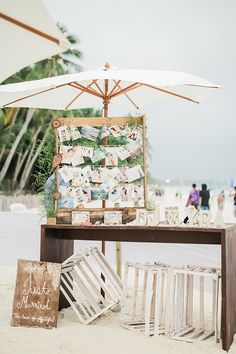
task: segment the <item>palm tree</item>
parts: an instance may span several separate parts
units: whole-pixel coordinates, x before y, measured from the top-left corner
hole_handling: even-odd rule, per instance
[[[0,111],[0,139],[1,143],[0,150],[0,184],[3,189],[5,184],[11,189],[15,189],[23,190],[27,185],[31,172],[50,131],[50,123],[53,115],[53,111],[28,109],[7,108]],[[52,57],[27,67],[23,69],[5,81],[4,84],[30,80],[40,79],[56,75],[66,74],[71,72],[80,70],[79,61],[81,57],[81,53],[76,47],[78,40],[75,36],[68,34],[65,28],[61,27],[62,32],[65,34],[72,46],[69,50],[62,54],[58,55]]]

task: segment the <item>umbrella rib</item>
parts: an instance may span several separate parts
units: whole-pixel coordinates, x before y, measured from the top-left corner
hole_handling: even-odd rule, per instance
[[[139,108],[135,103],[128,95],[129,94],[125,93],[124,94],[126,97],[133,105],[136,109],[140,109]],[[114,80],[112,81],[117,82],[115,83],[119,85],[116,85],[120,88],[118,89],[122,89],[122,88],[119,84],[119,83]],[[119,82],[121,81],[120,79]]]
[[[4,13],[0,12],[0,18],[1,18],[18,26],[22,28],[44,38],[57,44],[57,45],[61,45],[61,44],[60,40],[39,30],[28,25],[24,23],[6,15]]]
[[[97,80],[93,80],[92,84],[95,84],[98,89],[103,96],[104,96],[104,93],[99,85],[98,86]]]
[[[172,92],[155,86],[143,83],[139,83],[137,82],[133,84],[129,86],[128,86],[122,90],[119,91],[110,96],[110,98],[113,98],[131,90],[133,90],[141,86],[146,86],[152,88],[170,95],[184,99],[195,103],[199,104],[199,102],[195,100],[185,96],[175,93]]]
[[[216,89],[220,87],[218,86],[207,86],[203,85],[191,84],[183,84],[186,86],[191,86],[205,88],[209,88]]]
[[[7,103],[2,106],[3,108],[11,105],[15,103],[26,99],[32,97],[36,96],[49,91],[62,87],[68,85],[66,84],[63,84],[59,85],[55,87],[53,87],[40,91],[33,94],[28,95],[15,100]]]
[[[116,89],[119,85],[121,81],[121,80],[116,81],[114,80],[112,81],[116,84],[114,86],[108,95],[109,96],[113,95],[112,94]]]
[[[129,91],[139,87],[143,85],[140,83],[135,82],[135,83],[123,88],[123,89],[111,95],[110,98],[113,98],[122,94]]]
[[[98,97],[103,98],[103,96],[101,94],[94,90],[90,88],[88,88],[82,85],[77,82],[72,82],[74,83],[69,83],[69,85],[75,88],[79,89],[88,93],[94,95]]]
[[[143,83],[142,85],[141,83],[141,85],[149,87],[157,90],[168,94],[171,95],[187,100],[195,103],[199,104],[199,102],[195,100],[185,96],[169,91],[155,86]]]
[[[133,105],[136,109],[139,109],[139,106],[136,105],[133,100],[129,97],[127,93],[124,93],[124,94],[127,98]]]
[[[81,95],[85,92],[81,90],[79,91],[82,91],[78,93],[67,105],[64,110],[68,110],[68,109]],[[94,83],[93,81],[92,83],[91,83],[86,87],[91,87]],[[74,86],[71,87],[75,88]],[[76,89],[78,89],[77,86]]]
[[[64,109],[65,111],[68,110],[68,109],[81,95],[85,92],[83,91],[82,91],[76,95],[67,105]]]

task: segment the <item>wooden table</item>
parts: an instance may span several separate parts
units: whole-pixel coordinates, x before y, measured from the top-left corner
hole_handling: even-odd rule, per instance
[[[225,229],[207,228],[173,227],[162,226],[158,227],[144,226],[89,226],[55,225],[41,225],[41,242],[40,261],[62,262],[74,253],[74,240],[107,241],[137,242],[170,243],[199,244],[217,244],[221,246],[222,284],[222,349],[228,351],[233,340],[233,337],[236,331],[236,225],[228,225]],[[61,295],[60,302],[60,309],[69,305]]]

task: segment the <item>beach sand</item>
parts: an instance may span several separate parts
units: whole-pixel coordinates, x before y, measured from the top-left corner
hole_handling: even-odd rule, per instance
[[[179,354],[201,354],[206,353],[213,354],[222,353],[221,343],[215,344],[212,339],[199,343],[194,344],[176,341],[164,336],[146,338],[135,332],[126,330],[119,325],[119,313],[111,312],[101,317],[88,326],[84,326],[79,323],[71,309],[65,309],[59,313],[58,328],[50,330],[44,329],[11,327],[10,324],[15,283],[16,265],[17,258],[34,259],[39,259],[39,231],[40,219],[39,215],[16,215],[13,223],[12,215],[0,213],[0,334],[0,354],[43,354],[122,354],[168,354],[172,353]],[[127,260],[132,261],[146,262],[159,261],[174,264],[197,264],[215,266],[220,266],[220,251],[219,246],[172,245],[162,244],[157,245],[143,244],[122,244],[122,263]],[[232,214],[232,201],[228,199],[225,210],[225,219],[229,222],[235,221]],[[167,195],[163,201],[163,205],[184,205],[185,200],[177,201],[171,192],[171,200]],[[107,246],[107,256],[110,262],[114,264],[115,249],[114,244],[109,242]],[[76,249],[84,248],[89,245],[97,245],[101,243],[77,242]],[[236,343],[234,342],[231,347],[229,354],[236,353]]]
[[[134,354],[168,354],[172,353],[179,354],[215,354],[222,353],[221,344],[214,344],[213,338],[207,341],[199,343],[188,343],[176,341],[163,336],[147,338],[135,332],[126,330],[120,327],[119,322],[119,313],[111,312],[101,317],[91,324],[86,326],[81,325],[77,320],[74,313],[70,308],[62,310],[59,314],[57,329],[46,329],[11,327],[10,325],[15,278],[15,267],[11,266],[0,266],[0,284],[1,300],[0,323],[0,353],[3,354],[40,354],[44,353],[49,354]],[[236,353],[236,343],[234,342],[229,352],[231,354]]]

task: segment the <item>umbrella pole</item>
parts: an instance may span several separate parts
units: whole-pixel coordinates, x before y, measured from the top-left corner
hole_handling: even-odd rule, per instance
[[[105,79],[105,92],[103,104],[103,115],[104,117],[108,117],[109,113],[108,104],[109,106],[108,87],[108,81],[109,80]],[[120,277],[121,275],[121,245],[119,241],[117,241],[116,244],[116,267],[117,273]],[[105,256],[106,247],[105,246],[105,241],[102,241],[102,252]],[[104,139],[104,146],[107,146],[108,142],[108,138],[106,136]],[[106,202],[104,199],[102,206],[104,208],[106,208]],[[105,160],[104,163],[105,165]]]
[[[105,93],[103,103],[103,115],[104,117],[108,117],[108,108],[109,100],[107,95],[108,91],[108,80],[105,80]],[[106,251],[106,245],[104,240],[102,240],[102,254],[105,255]],[[103,145],[107,147],[108,139],[106,136],[103,141]],[[106,207],[106,202],[104,199],[102,202],[102,208],[105,209]],[[103,289],[101,289],[101,294],[105,299],[105,293]],[[101,277],[104,282],[105,282],[105,278],[103,274],[101,274]],[[105,165],[105,158],[104,160],[103,165]]]
[[[108,117],[108,109],[109,99],[107,93],[108,95],[108,81],[106,78],[105,83],[105,93],[103,103],[103,115],[104,117]],[[102,241],[102,253],[105,255],[106,250],[105,241]],[[108,139],[106,136],[103,141],[103,145],[107,147]],[[106,209],[106,202],[104,199],[102,202],[102,208]],[[104,160],[104,166],[105,164],[105,158]]]

